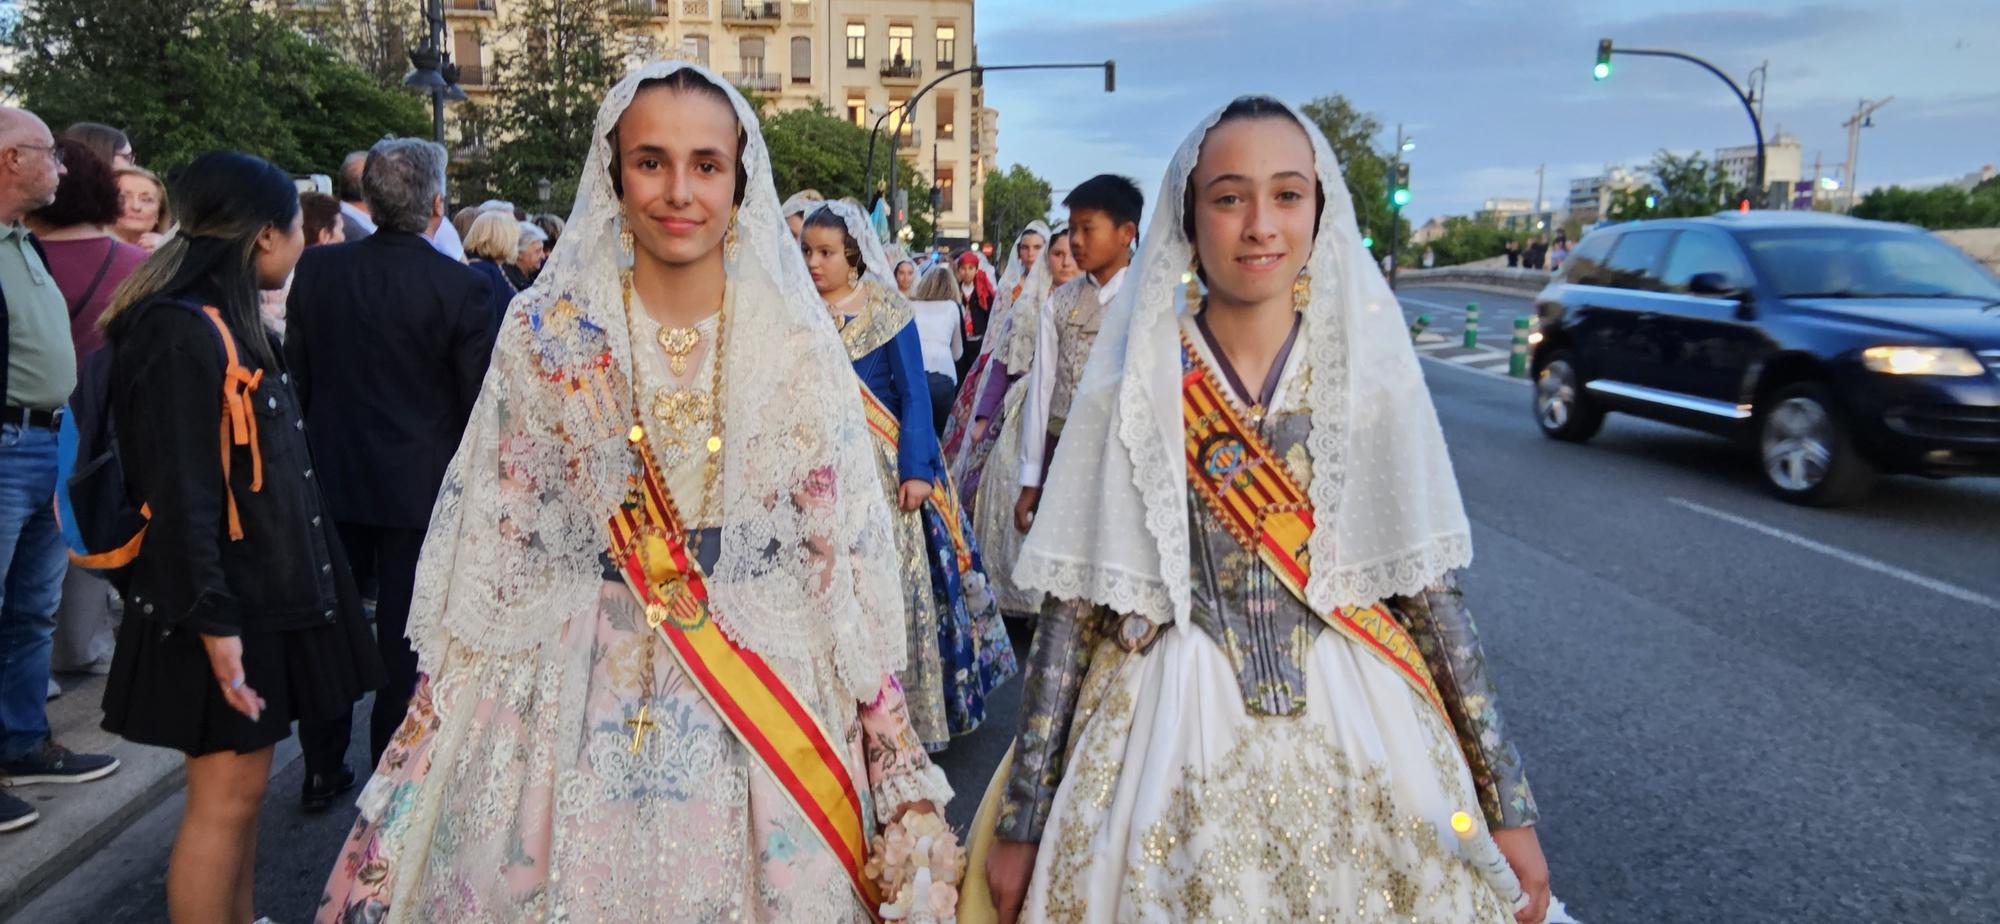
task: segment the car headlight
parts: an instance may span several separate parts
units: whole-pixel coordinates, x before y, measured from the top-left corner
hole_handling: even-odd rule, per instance
[[[1978,376],[1984,374],[1985,368],[1973,353],[1961,348],[1947,347],[1877,346],[1865,349],[1862,354],[1864,366],[1874,372],[1896,375],[1917,375],[1959,377]]]

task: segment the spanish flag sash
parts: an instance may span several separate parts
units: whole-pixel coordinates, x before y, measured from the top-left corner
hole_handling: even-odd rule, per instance
[[[1184,432],[1189,481],[1210,512],[1245,549],[1255,553],[1299,601],[1308,603],[1305,588],[1310,572],[1309,540],[1315,525],[1310,499],[1283,463],[1252,427],[1248,427],[1226,398],[1214,374],[1183,333],[1181,346]],[[1328,624],[1389,664],[1433,704],[1449,725],[1452,721],[1422,653],[1406,629],[1380,603],[1365,607],[1342,608],[1321,616]]]
[[[682,520],[666,490],[650,450],[640,444],[643,473],[633,501],[609,520],[612,558],[652,624],[687,675],[744,746],[767,771],[839,861],[872,919],[882,903],[878,887],[865,873],[867,837],[863,805],[836,740],[759,654],[735,643],[709,619],[709,593],[699,566],[687,546]],[[642,523],[664,524],[664,537],[642,532]]]
[[[952,545],[959,572],[964,575],[973,565],[971,544],[966,535],[965,520],[962,515],[960,498],[948,470],[942,480],[933,484],[933,489],[927,503],[941,516]],[[865,383],[859,383],[859,389],[863,400],[869,428],[893,455],[900,438],[900,422]]]

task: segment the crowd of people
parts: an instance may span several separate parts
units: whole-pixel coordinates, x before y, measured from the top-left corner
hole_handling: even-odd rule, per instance
[[[1011,752],[985,791],[959,884],[954,861],[897,916],[993,920],[1563,920],[1535,834],[1536,807],[1455,582],[1471,540],[1440,429],[1384,282],[1365,253],[1331,148],[1310,121],[1266,96],[1241,97],[1201,120],[1176,152],[1143,235],[1144,192],[1129,178],[1099,174],[1068,191],[1061,225],[1030,222],[997,257],[903,253],[861,203],[804,189],[781,202],[754,110],[727,82],[695,65],[664,61],[635,70],[606,95],[567,221],[492,201],[449,210],[441,146],[391,138],[347,158],[328,197],[247,153],[212,151],[177,171],[170,193],[118,136],[80,125],[55,138],[30,112],[0,110],[0,285],[9,352],[0,508],[4,602],[0,772],[12,783],[101,779],[117,761],[63,750],[41,719],[53,648],[108,670],[103,725],[129,740],[186,754],[189,797],[166,876],[171,920],[253,922],[256,825],[275,744],[298,728],[309,811],[355,794],[360,811],[326,884],[318,920],[870,920],[900,893],[883,871],[908,864],[905,828],[959,797],[930,756],[990,721],[989,695],[1017,673],[1026,683]],[[369,774],[346,755],[354,706],[372,690]],[[80,492],[64,454],[120,473],[111,492]],[[87,527],[65,540],[50,512],[61,481]],[[32,823],[33,809],[0,793],[0,831]]]

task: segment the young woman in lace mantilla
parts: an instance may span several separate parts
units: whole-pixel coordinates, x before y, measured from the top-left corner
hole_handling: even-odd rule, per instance
[[[539,283],[512,304],[477,408],[436,509],[420,572],[410,632],[428,678],[361,800],[362,815],[335,865],[319,921],[869,920],[872,903],[857,872],[868,836],[900,811],[951,795],[911,728],[893,675],[904,663],[895,545],[846,358],[783,225],[755,115],[728,83],[699,66],[658,62],[626,76],[601,105],[573,216]],[[786,775],[829,781],[817,792],[801,791]]]

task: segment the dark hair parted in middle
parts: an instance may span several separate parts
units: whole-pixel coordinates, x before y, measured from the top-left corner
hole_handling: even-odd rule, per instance
[[[1232,121],[1252,119],[1283,119],[1297,125],[1299,120],[1290,109],[1274,98],[1263,95],[1247,95],[1236,98],[1223,110],[1210,130]],[[1182,216],[1183,232],[1190,243],[1195,242],[1195,188],[1190,180],[1184,193]],[[1319,227],[1319,218],[1324,211],[1327,192],[1315,176],[1314,240],[1316,240]],[[1198,271],[1205,285],[1206,276]]]
[[[691,68],[683,68],[663,77],[644,80],[634,90],[634,100],[648,89],[661,88],[707,96],[727,107],[735,119],[735,108],[727,92]],[[736,175],[733,202],[740,206],[746,193],[748,175],[742,157],[747,144],[747,128],[737,119],[737,149],[735,159]],[[614,195],[623,198],[622,155],[618,129],[615,124],[606,138],[612,151],[608,167]]]
[[[1140,221],[1144,206],[1144,196],[1134,182],[1126,177],[1110,174],[1101,174],[1078,184],[1064,199],[1062,204],[1072,210],[1094,210],[1107,214],[1115,224],[1136,224]]]
[[[868,268],[864,264],[859,242],[852,236],[844,219],[830,207],[820,205],[808,215],[802,228],[801,237],[806,229],[820,228],[836,230],[841,234],[844,254],[850,268],[857,273],[865,274]]]

